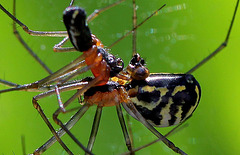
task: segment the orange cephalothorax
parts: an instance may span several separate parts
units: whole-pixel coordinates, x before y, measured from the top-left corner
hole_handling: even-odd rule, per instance
[[[122,96],[121,87],[118,83],[112,81],[108,81],[108,82],[106,85],[93,87],[88,90],[84,94],[84,101],[89,103],[91,104],[95,104],[101,106],[116,106],[114,105],[119,104],[123,102],[124,102],[126,97],[124,95],[124,97]]]

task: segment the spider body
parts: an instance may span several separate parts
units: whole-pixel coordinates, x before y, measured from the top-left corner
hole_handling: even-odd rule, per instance
[[[201,93],[199,84],[192,75],[186,74],[161,74],[157,73],[155,74],[150,74],[150,76],[144,80],[139,81],[135,80],[130,82],[128,92],[137,109],[143,116],[147,120],[154,126],[161,127],[165,127],[179,124],[190,116],[196,108],[199,102]]]
[[[228,130],[226,130],[222,132],[221,133],[217,131],[215,129],[216,127],[217,126],[222,123],[225,124],[226,123],[227,126],[231,124],[227,124],[226,121],[221,123],[216,121],[211,121],[211,125],[210,123],[205,127],[209,130],[207,131],[200,131],[198,132],[194,125],[199,126],[199,121],[200,122],[204,122],[208,123],[208,120],[211,120],[215,118],[217,114],[217,113],[213,112],[215,113],[211,115],[212,111],[218,106],[218,108],[219,110],[221,106],[219,99],[222,99],[222,101],[224,100],[224,96],[226,96],[227,92],[222,95],[218,98],[218,96],[213,96],[220,93],[221,95],[221,92],[216,91],[210,91],[219,88],[214,87],[214,89],[210,86],[212,85],[216,86],[218,85],[222,87],[220,88],[219,89],[219,90],[224,87],[223,86],[224,81],[219,83],[215,80],[212,82],[210,82],[210,79],[220,79],[225,77],[220,74],[219,72],[219,76],[216,76],[210,72],[207,72],[207,67],[205,76],[202,72],[198,71],[195,76],[199,78],[203,86],[204,91],[202,92],[206,92],[203,94],[211,94],[209,98],[208,99],[213,98],[219,100],[217,101],[218,105],[214,106],[214,103],[210,101],[206,99],[206,95],[204,95],[205,97],[203,98],[204,102],[202,102],[207,104],[201,104],[200,108],[202,108],[208,105],[208,106],[212,105],[212,108],[207,108],[205,109],[207,114],[205,115],[197,113],[198,114],[194,116],[200,116],[198,115],[204,116],[202,117],[194,117],[194,119],[191,119],[190,123],[193,124],[193,128],[190,127],[185,129],[184,130],[189,133],[187,135],[184,131],[180,133],[184,134],[183,135],[182,138],[177,132],[176,137],[176,138],[178,137],[183,145],[184,146],[188,147],[187,149],[188,151],[186,152],[196,152],[194,151],[190,150],[194,148],[197,150],[199,149],[199,145],[195,145],[194,142],[194,138],[196,138],[196,140],[199,140],[200,137],[200,139],[207,134],[209,134],[207,137],[207,138],[211,137],[213,139],[217,141],[218,138],[217,137],[216,139],[217,135],[219,135],[227,131]],[[195,57],[200,58],[198,57],[203,57],[203,55],[199,56],[200,55],[192,56],[195,54],[200,53],[200,51],[198,51],[200,48],[202,53],[206,53],[205,51],[209,51],[208,47],[212,46],[213,42],[214,43],[218,44],[218,41],[214,40],[217,37],[213,37],[211,41],[211,39],[205,41],[208,42],[209,42],[210,45],[202,45],[203,42],[198,40],[196,44],[200,45],[199,44],[200,41],[201,43],[201,48],[199,46],[199,49],[197,45],[194,51],[195,51],[193,54],[192,50],[187,50],[181,51],[181,55],[183,55],[183,53],[188,53],[186,52],[190,51],[187,55],[195,58],[193,59],[195,60],[190,59],[189,57],[187,60],[184,59],[185,62],[190,61],[194,61],[189,64],[187,62],[187,65],[191,67],[196,61]],[[160,57],[155,57],[158,56],[160,52],[157,50],[150,50],[149,47],[149,42],[148,44],[145,40],[143,45],[143,43],[140,45],[144,46],[145,44],[146,48],[147,46],[149,51],[156,51],[155,53],[151,53],[145,50],[142,50],[141,52],[145,57],[149,57],[147,62],[149,63],[149,68],[150,66],[151,70],[157,71],[161,70],[158,68],[160,67],[153,64],[157,64],[159,63],[155,61],[160,59],[158,58]],[[206,150],[210,151],[217,145],[214,145],[210,143],[208,143],[207,139],[206,139],[202,141],[198,141],[199,143],[204,145],[204,146],[208,145],[207,146]],[[226,23],[226,27],[222,28],[224,29],[221,28],[221,31],[227,29],[228,22],[229,22],[231,14],[230,16],[229,14],[229,18],[223,18],[227,20],[225,21],[218,20],[222,22],[221,23],[217,25],[220,25],[224,23]],[[172,61],[168,61],[170,56],[165,56],[167,57],[161,57],[161,61],[162,59],[164,61],[163,64],[165,65],[160,65],[163,66],[169,66],[167,65],[164,64],[165,61],[165,60],[169,62],[169,65],[172,65]],[[189,68],[185,66],[187,68],[181,69],[177,68],[177,71],[174,71],[174,67],[172,67],[168,69],[163,69],[164,71],[169,70],[173,71],[174,72],[179,72],[180,69],[183,71],[185,71]],[[223,109],[225,110],[221,110],[222,115],[220,116],[221,120],[224,120],[225,118],[226,117],[222,118],[224,116],[231,116],[226,114],[226,108]],[[215,65],[211,63],[209,66],[210,66],[216,69],[217,68],[221,68],[225,66],[217,66],[219,65],[213,66]],[[226,142],[225,144],[226,137],[230,138],[227,136],[224,138],[220,141],[223,143],[222,144],[221,146],[225,146]],[[231,60],[225,62],[227,63],[224,64],[228,64],[230,68],[232,66],[229,64],[232,64],[233,67],[233,61],[229,61]],[[165,42],[164,40],[163,42],[159,41],[161,42],[157,44],[161,44],[161,48],[162,47],[167,47],[167,45],[163,45]],[[177,58],[170,58],[170,60],[175,59],[173,60],[179,61],[177,60],[181,61],[181,58],[177,56]],[[203,36],[205,40],[206,39],[209,37],[205,37],[209,35],[207,35],[201,34],[202,38]],[[27,80],[27,78],[24,78],[25,82],[22,83],[25,83],[32,80]],[[215,137],[213,136],[210,134],[208,133],[215,133],[215,130],[216,132],[216,133]],[[224,11],[225,12],[230,12],[232,11],[232,7],[231,9]],[[38,143],[40,144],[35,144],[35,146],[32,146],[32,148],[35,148],[36,145],[38,145],[37,146],[41,144],[41,142]],[[238,77],[236,76],[229,76],[231,80],[234,77]],[[29,111],[32,111],[32,106],[30,105]],[[174,20],[176,19],[168,18],[168,22],[170,20]],[[205,52],[202,51],[204,46],[205,47],[208,48],[203,51]],[[218,59],[214,59],[214,62],[218,61],[220,59],[216,58]],[[153,40],[151,43],[151,46],[153,46],[154,42]],[[35,111],[34,110],[32,113],[33,117],[35,113]],[[235,95],[233,95],[235,91],[233,91],[230,96]],[[204,119],[207,121],[200,121],[205,118],[204,117],[208,117]],[[193,41],[190,39],[186,39],[190,42]],[[169,47],[172,49],[179,49],[177,48]],[[22,97],[18,99],[16,100],[18,101],[22,99]],[[138,133],[138,135],[143,135],[143,133]],[[184,144],[184,139],[186,139],[186,144]],[[203,132],[205,133],[201,136],[200,135],[200,134]],[[209,25],[206,27],[211,28],[211,26]],[[224,34],[226,33],[222,34],[220,35],[222,36],[226,35]],[[231,73],[227,75],[230,75],[234,72],[229,72]],[[24,101],[27,102],[29,101],[29,96],[27,100],[28,101]],[[212,128],[208,127],[210,126],[215,126]],[[155,146],[154,149],[150,149],[153,150],[157,149]],[[191,48],[189,46],[185,46],[187,49],[188,47]],[[36,79],[40,79],[37,77],[33,78]],[[16,102],[16,105],[19,105],[18,102]],[[223,104],[226,106],[230,106],[230,104],[227,105]],[[46,132],[49,136],[49,132],[46,131]],[[176,10],[176,13],[180,13],[181,15],[181,12],[177,12]],[[165,32],[170,34],[172,33],[170,32]],[[215,7],[216,7],[216,4],[212,6]],[[206,24],[206,26],[208,22],[207,22],[203,24]],[[213,26],[215,30],[217,28]],[[163,36],[165,36],[165,33],[163,33]],[[220,42],[223,39],[219,39]],[[20,70],[22,68],[20,68],[16,70]],[[40,122],[42,122],[41,118],[40,120],[39,118]],[[228,148],[230,148],[226,146],[226,150]],[[199,25],[202,24],[204,23],[199,23]],[[21,74],[22,73],[19,73],[19,77]],[[230,109],[235,109],[233,108],[227,108]],[[40,129],[43,131],[44,131],[44,129]],[[107,34],[107,32],[103,33],[106,34]],[[55,66],[55,63],[52,65]],[[227,71],[225,68],[224,71]],[[221,90],[222,92],[225,89]],[[232,89],[227,89],[230,90],[234,90]],[[234,103],[236,102],[231,102],[231,101],[229,102]],[[201,123],[200,123],[201,126],[203,124]],[[189,141],[191,141],[190,145],[189,142]],[[199,10],[198,10],[200,14],[201,14]],[[234,54],[235,56],[238,54]],[[233,80],[231,81],[235,81],[237,80]],[[219,116],[217,119],[219,120]],[[224,5],[223,10],[225,7]],[[189,8],[186,9],[189,10]],[[160,25],[164,23],[159,24]],[[146,38],[146,36],[143,37]],[[170,44],[171,43],[167,44],[170,45]],[[225,52],[226,51],[222,52],[225,53]],[[32,96],[32,95],[33,94],[29,95]],[[11,104],[13,102],[12,100]],[[211,102],[211,105],[210,103],[208,102]],[[237,124],[233,125],[236,126],[236,125]],[[195,137],[192,136],[195,135]],[[40,139],[42,137],[41,135]],[[45,139],[41,140],[44,141],[44,140]],[[222,141],[224,140],[224,142],[222,142]],[[106,142],[105,142],[106,144],[108,143]],[[220,147],[223,148],[225,148],[224,147]],[[170,153],[167,151],[166,151],[166,152]],[[62,10],[61,8],[61,10],[60,13]],[[182,17],[177,17],[180,18]],[[10,29],[9,32],[11,31]],[[160,36],[162,35],[157,35]],[[14,50],[9,50],[12,51]],[[227,52],[230,53],[232,52]],[[12,70],[14,69],[9,69]],[[44,76],[46,75],[41,75]],[[203,76],[202,78],[200,77]],[[18,78],[17,81],[19,78],[18,76]],[[226,78],[225,81],[227,80]],[[13,96],[16,97],[18,96]],[[50,104],[49,107],[51,106]],[[28,116],[29,117],[30,113]],[[194,133],[196,133],[197,131],[197,134]],[[101,150],[100,148],[99,151]],[[118,151],[121,152],[123,151]],[[203,8],[202,10],[204,10]],[[211,19],[213,19],[212,17]],[[34,20],[33,18],[32,20]],[[190,25],[189,23],[188,25]],[[165,28],[164,30],[166,30]],[[177,31],[176,29],[175,31]],[[210,32],[209,34],[211,34]],[[123,49],[122,51],[124,51]],[[18,67],[17,65],[16,67]],[[6,70],[5,72],[7,72]],[[236,73],[235,71],[234,73]],[[8,79],[7,77],[6,79]],[[12,81],[14,81],[13,79]],[[209,84],[208,82],[209,80]],[[225,84],[224,86],[226,86]],[[229,96],[228,94],[227,96]],[[213,122],[217,122],[215,123]],[[37,126],[36,124],[35,126]],[[224,126],[223,124],[222,126]],[[82,132],[84,132],[83,130]],[[30,150],[32,150],[31,148]],[[147,53],[144,53],[145,52]],[[208,52],[207,53],[208,55]],[[65,57],[64,58],[65,60]],[[222,64],[222,61],[221,62]],[[154,68],[155,67],[157,68]],[[229,78],[228,79],[229,81]],[[210,117],[211,116],[213,117]],[[14,129],[15,131],[15,128]],[[145,133],[144,134],[145,136]],[[217,134],[218,133],[220,134]],[[198,135],[199,133],[199,136]],[[37,138],[37,135],[36,136]],[[175,138],[175,135],[174,136]],[[180,139],[179,137],[180,136]],[[209,144],[206,144],[207,143]],[[161,150],[162,152],[162,149]]]

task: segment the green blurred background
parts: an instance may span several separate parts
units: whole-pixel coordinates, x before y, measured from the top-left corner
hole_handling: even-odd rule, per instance
[[[138,0],[137,4],[138,8],[138,23],[166,2],[166,7],[149,21],[138,29],[137,48],[139,53],[144,57],[151,72],[185,72],[213,51],[224,39],[229,26],[236,1],[218,0],[214,1],[166,0]],[[228,47],[199,69],[193,73],[198,80],[202,88],[202,97],[199,105],[192,118],[187,121],[186,126],[169,137],[175,144],[189,154],[199,155],[204,154],[239,154],[240,150],[240,111],[239,94],[240,40],[240,11],[239,9]],[[27,153],[31,153],[51,137],[51,133],[36,110],[32,106],[31,99],[38,93],[22,92],[11,92],[0,95],[0,154],[22,154],[21,143],[21,135],[25,136],[26,147]],[[0,52],[0,78],[21,84],[30,83],[47,76],[46,72],[38,65],[17,40],[12,32],[12,21],[0,10]],[[31,29],[36,30],[65,30],[62,20],[62,13],[70,1],[62,0],[50,0],[34,1],[22,0],[17,2],[17,17]],[[105,12],[89,24],[92,31],[107,46],[132,28],[132,2],[128,0]],[[118,154],[127,151],[114,107],[104,108],[99,131],[93,152],[97,154]],[[54,71],[58,69],[77,57],[81,53],[54,53],[51,48],[62,39],[61,38],[35,37],[27,35],[19,28],[25,40],[45,63]],[[75,136],[86,145],[91,130],[91,126],[95,111],[93,106],[72,130]],[[133,126],[135,145],[140,146],[156,139],[151,133],[135,120],[131,119]],[[131,57],[131,35],[112,48],[111,52],[120,57],[127,63]],[[106,6],[116,1],[113,0],[84,1],[77,0],[76,5],[85,8],[88,14],[99,8]],[[44,111],[58,130],[58,126],[52,121],[52,114],[57,107],[56,97],[52,96],[40,101]],[[138,154],[176,154],[161,143],[157,143],[137,153]],[[80,155],[81,151],[76,144],[65,135],[63,139],[74,153]],[[57,142],[45,154],[66,154]],[[8,10],[12,11],[12,0],[4,0],[0,2]],[[158,128],[161,133],[166,133],[172,128]],[[67,99],[73,92],[63,93],[63,100]],[[61,118],[66,121],[72,114],[63,114]],[[78,77],[82,78],[88,75],[85,74]],[[0,89],[8,88],[0,85]],[[78,106],[77,101],[72,104]]]

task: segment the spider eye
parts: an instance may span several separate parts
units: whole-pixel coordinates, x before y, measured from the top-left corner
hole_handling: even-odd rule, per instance
[[[145,65],[145,60],[143,59],[141,59],[140,62],[141,65]]]

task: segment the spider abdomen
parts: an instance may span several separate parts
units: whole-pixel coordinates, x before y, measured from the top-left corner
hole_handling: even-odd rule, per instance
[[[199,85],[195,78],[191,75],[187,74],[163,74],[159,73],[157,74],[152,74],[145,80],[137,81],[139,80],[133,80],[128,86],[128,91],[132,101],[138,110],[141,114],[148,122],[154,126],[160,127],[164,127],[178,124],[189,117],[193,113],[197,106],[199,102],[201,94],[201,90]]]

